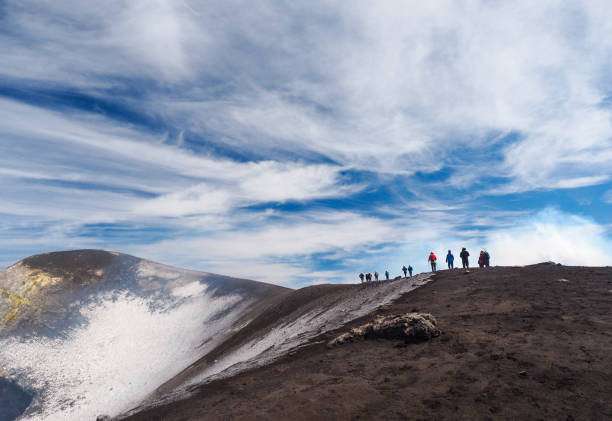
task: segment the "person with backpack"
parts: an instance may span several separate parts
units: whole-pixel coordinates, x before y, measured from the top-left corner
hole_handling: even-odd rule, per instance
[[[484,250],[484,256],[483,254],[484,260],[484,266],[488,268],[489,266],[490,268],[490,256],[488,252],[489,251]]]
[[[372,280],[372,274],[368,272],[366,275],[366,281],[367,285],[371,285],[370,284]]]
[[[385,276],[387,281],[389,281],[390,277],[388,270],[385,270]]]
[[[407,269],[405,265],[403,265],[402,270],[404,274],[404,277],[407,277]]]
[[[411,265],[409,265],[408,270],[408,271],[410,275],[411,278],[412,276],[413,269]]]
[[[360,273],[359,276],[359,278],[362,284],[364,283],[364,281],[365,275],[362,273]]]
[[[379,282],[379,273],[376,271],[375,270],[374,276],[377,283]]]
[[[432,251],[429,256],[428,260],[430,263],[432,268],[432,272],[436,272],[436,266],[437,258],[434,253],[433,251]]]
[[[469,269],[469,263],[468,259],[470,254],[469,253],[466,249],[467,248],[463,247],[461,252],[460,255],[462,262],[463,268],[465,269]]]
[[[484,251],[481,250],[478,261],[478,264],[480,268],[484,268]]]
[[[446,262],[448,266],[449,271],[450,270],[454,268],[454,257],[450,250],[448,250],[448,253],[446,257]]]

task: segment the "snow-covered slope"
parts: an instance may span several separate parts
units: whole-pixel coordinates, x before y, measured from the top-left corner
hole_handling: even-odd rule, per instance
[[[269,302],[291,290],[262,283],[173,268],[130,256],[105,251],[83,250],[71,252],[51,253],[28,258],[0,272],[0,376],[14,379],[25,389],[35,394],[34,402],[22,418],[26,420],[94,420],[98,414],[116,415],[136,405],[163,383],[200,358],[231,334],[234,327],[245,323],[245,317],[253,317]]]

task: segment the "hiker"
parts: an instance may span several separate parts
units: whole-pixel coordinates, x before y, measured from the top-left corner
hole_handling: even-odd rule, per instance
[[[402,270],[404,274],[404,277],[407,277],[407,269],[405,265],[403,265]]]
[[[372,279],[372,274],[368,272],[366,275],[366,279],[368,286],[371,283]]]
[[[434,253],[433,251],[432,251],[429,256],[428,260],[430,263],[432,268],[432,272],[436,272],[436,264],[437,258]]]
[[[484,251],[481,250],[480,253],[478,261],[478,264],[480,268],[484,268]]]
[[[469,253],[466,249],[467,248],[463,247],[461,252],[460,255],[462,262],[463,268],[465,269],[469,269],[469,263],[468,258],[470,254]]]
[[[490,267],[490,256],[488,252],[489,251],[484,250],[484,256],[483,254],[484,260],[484,264],[486,268]]]
[[[389,281],[390,277],[388,270],[385,270],[385,276],[387,281]]]
[[[379,281],[379,274],[376,270],[374,274],[376,282],[378,283]]]
[[[360,272],[359,277],[361,281],[362,284],[364,281],[365,276],[362,272],[361,274]]]
[[[446,261],[448,266],[449,271],[450,270],[454,268],[454,257],[450,250],[448,250],[448,253],[446,257]]]
[[[409,265],[408,270],[408,271],[410,275],[411,278],[412,276],[413,269],[412,266]]]

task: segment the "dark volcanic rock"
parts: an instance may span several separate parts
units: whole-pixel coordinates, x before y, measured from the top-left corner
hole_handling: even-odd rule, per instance
[[[378,316],[371,322],[350,330],[331,341],[330,345],[337,345],[361,339],[379,338],[404,340],[407,343],[413,343],[427,340],[440,335],[440,331],[437,327],[437,323],[435,319],[431,314],[419,313],[407,313],[402,315],[388,315]]]

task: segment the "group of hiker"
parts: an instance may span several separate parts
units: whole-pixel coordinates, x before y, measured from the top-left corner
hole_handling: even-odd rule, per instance
[[[479,268],[490,267],[490,257],[489,253],[485,250],[481,250],[480,255],[478,261]],[[462,262],[463,269],[468,270],[469,268],[469,258],[470,254],[467,250],[466,247],[462,247],[460,255]],[[454,269],[454,256],[450,250],[448,250],[448,254],[446,256],[446,261],[449,270]],[[429,256],[428,260],[432,268],[432,272],[436,271],[437,258],[434,252],[432,251]]]
[[[365,274],[360,272],[359,277],[362,284],[366,287],[370,285],[374,286],[378,286],[382,282],[379,278],[379,274],[376,270],[373,275],[369,272]],[[408,277],[407,272],[412,276],[413,269],[410,264],[407,268],[405,265],[401,268],[404,274],[404,277]],[[385,280],[388,281],[390,280],[390,275],[388,270],[385,270],[384,275],[385,273]],[[372,280],[374,276],[374,281]]]
[[[370,273],[360,273],[359,278],[362,284],[366,287],[370,285],[377,286],[382,282],[379,278],[379,274],[376,270],[373,275]],[[479,255],[478,264],[480,268],[489,267],[490,265],[490,254],[485,250],[481,250]],[[467,271],[469,268],[469,258],[470,254],[464,246],[463,246],[459,255],[461,259],[463,268]],[[432,251],[429,256],[428,261],[431,266],[432,272],[436,272],[437,268],[437,258],[434,252]],[[454,256],[449,249],[445,260],[449,270],[454,270]],[[408,277],[408,272],[410,277],[412,277],[413,269],[411,265],[407,267],[403,265],[402,270],[404,277]],[[390,277],[389,270],[384,270],[385,280],[389,281]],[[400,279],[398,277],[394,279]]]

